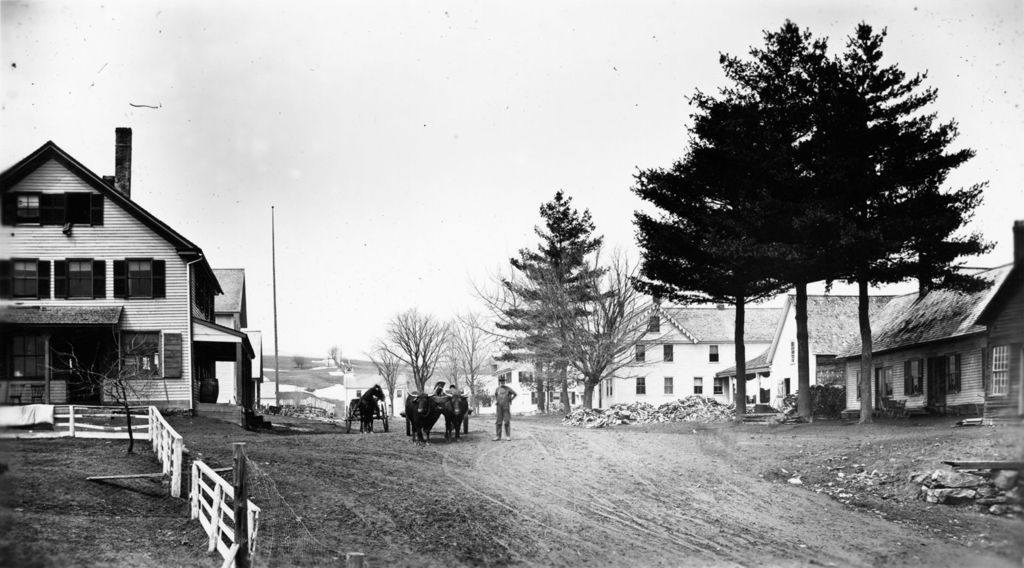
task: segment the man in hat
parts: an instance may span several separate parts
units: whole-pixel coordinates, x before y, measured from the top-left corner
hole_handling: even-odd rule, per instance
[[[505,436],[507,441],[511,441],[510,426],[511,413],[510,408],[512,400],[517,397],[517,393],[510,387],[506,384],[507,380],[503,375],[499,379],[499,385],[495,391],[494,396],[496,407],[496,436],[492,441],[498,441],[502,439],[502,425],[504,425]]]

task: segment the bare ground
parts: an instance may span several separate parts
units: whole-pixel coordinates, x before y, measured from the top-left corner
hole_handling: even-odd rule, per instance
[[[943,459],[1024,459],[1024,431],[1019,427],[951,428],[952,419],[887,420],[866,427],[835,422],[782,426],[680,423],[587,430],[562,426],[555,417],[514,418],[512,442],[491,442],[492,425],[474,416],[470,434],[457,443],[445,443],[435,427],[434,443],[424,447],[410,442],[399,423],[389,433],[345,434],[343,426],[284,419],[272,432],[255,433],[201,418],[177,417],[171,423],[184,436],[192,458],[202,458],[216,468],[231,465],[231,442],[247,441],[254,501],[264,509],[254,566],[338,565],[345,552],[364,551],[371,566],[1020,566],[1024,553],[1024,519],[987,515],[974,508],[931,505],[918,500],[909,473],[944,468]],[[158,470],[151,454],[124,456],[122,444],[83,440],[0,441],[0,460],[11,468],[0,476],[0,555],[6,565],[217,566],[216,558],[206,556],[204,536],[182,502],[161,496],[162,487],[150,481],[101,485],[83,480],[90,475]]]

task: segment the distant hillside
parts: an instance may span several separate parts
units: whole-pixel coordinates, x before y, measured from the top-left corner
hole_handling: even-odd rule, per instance
[[[303,369],[296,368],[294,356],[281,356],[278,361],[279,367],[279,381],[283,384],[289,384],[299,386],[310,390],[314,390],[341,383],[341,377],[330,376],[329,372],[339,370],[332,367],[320,367],[312,366],[322,364],[322,360],[313,363],[313,357],[305,357],[306,363]],[[348,361],[356,374],[376,374],[376,370],[371,361],[352,360]],[[272,386],[274,379],[274,355],[263,355],[263,375],[268,384]]]

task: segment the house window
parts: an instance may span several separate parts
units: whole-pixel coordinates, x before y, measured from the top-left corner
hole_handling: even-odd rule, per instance
[[[664,377],[664,394],[674,394],[674,381],[673,377]]]
[[[664,361],[668,362],[672,362],[674,354],[673,351],[673,345],[669,344],[664,346],[663,352],[663,357]]]
[[[881,390],[880,397],[888,399],[893,397],[893,390],[892,367],[881,367],[875,369],[875,373],[876,379],[880,386]]]
[[[719,345],[709,345],[709,362],[719,362]]]
[[[93,260],[67,260],[68,280],[68,297],[93,297]]]
[[[538,394],[536,391],[532,391],[531,394],[531,404],[535,405],[538,404]]]
[[[693,390],[694,394],[703,394],[703,377],[694,377],[693,382]]]
[[[362,395],[362,391],[361,390],[357,390],[356,393],[355,398],[359,399]]]
[[[403,389],[396,389],[395,394],[396,398],[401,398],[403,395]]]
[[[511,372],[507,372],[500,375],[499,376],[499,383],[500,381],[504,381],[507,383],[511,381]]]
[[[16,223],[40,223],[40,194],[20,194],[16,196]]]
[[[38,261],[34,259],[29,260],[14,260],[12,265],[13,287],[13,293],[14,297],[38,297],[39,285]]]
[[[946,358],[947,393],[957,393],[961,392],[961,357],[958,353],[954,355],[948,355]]]
[[[124,332],[121,336],[121,348],[123,365],[125,370],[136,377],[147,377],[160,376],[161,372],[160,362],[160,332]]]
[[[65,222],[75,224],[91,224],[91,200],[92,194],[88,193],[68,193],[64,195],[66,200]]]
[[[1009,379],[1009,346],[1006,345],[992,347],[992,383],[991,394],[997,396],[1008,394]]]
[[[610,378],[605,380],[605,396],[612,396],[614,391],[613,384],[614,386],[614,380]]]
[[[724,387],[726,380],[725,378],[715,378],[714,381],[713,390],[713,394],[720,395],[724,394]]]
[[[45,356],[46,350],[45,341],[42,336],[13,336],[11,346],[11,358],[13,378],[24,379],[33,379],[44,378],[46,366]]]
[[[861,373],[859,370],[854,372],[855,383],[856,387],[856,400],[859,401],[861,400]]]
[[[148,298],[153,296],[153,281],[152,260],[146,259],[127,260],[128,296],[138,298]]]
[[[525,383],[532,384],[533,380],[533,372],[528,372],[518,371],[518,380],[520,384]]]
[[[648,332],[660,332],[660,319],[658,315],[653,315],[649,317]]]
[[[635,351],[635,361],[640,362],[645,362],[645,346],[641,345],[637,345]]]
[[[646,395],[646,381],[645,377],[638,377],[636,380],[636,395]]]
[[[905,361],[904,366],[904,395],[909,396],[919,395],[923,394],[923,366],[921,358]]]
[[[790,347],[790,361],[791,363],[795,363],[796,359],[796,342],[792,341],[791,340]]]

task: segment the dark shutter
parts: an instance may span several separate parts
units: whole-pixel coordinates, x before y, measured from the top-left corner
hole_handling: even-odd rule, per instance
[[[911,373],[912,368],[910,359],[904,362],[904,395],[907,396],[913,394],[913,382],[912,378]]]
[[[12,261],[8,260],[0,260],[0,298],[10,298],[13,296],[12,285]]]
[[[105,260],[93,260],[93,298],[106,298],[106,285],[105,264]]]
[[[153,286],[153,298],[162,298],[166,297],[166,260],[154,260],[152,264]]]
[[[104,222],[104,196],[101,194],[91,194],[90,213],[90,223],[94,226],[101,226]]]
[[[164,333],[164,342],[163,365],[165,378],[182,378],[182,363],[183,354],[182,349],[182,335],[179,333]]]
[[[68,293],[67,264],[67,260],[58,260],[54,262],[54,298],[68,298]]]
[[[64,194],[44,194],[40,194],[40,220],[42,225],[63,225],[65,221],[65,198]]]
[[[50,282],[51,277],[50,266],[50,261],[37,261],[37,281],[38,285],[37,290],[37,294],[40,299],[51,299]]]
[[[123,260],[113,260],[113,294],[115,298],[125,298],[127,295],[127,285],[126,262]]]
[[[16,225],[17,221],[16,215],[17,213],[17,193],[9,192],[3,195],[2,214],[2,225]]]

